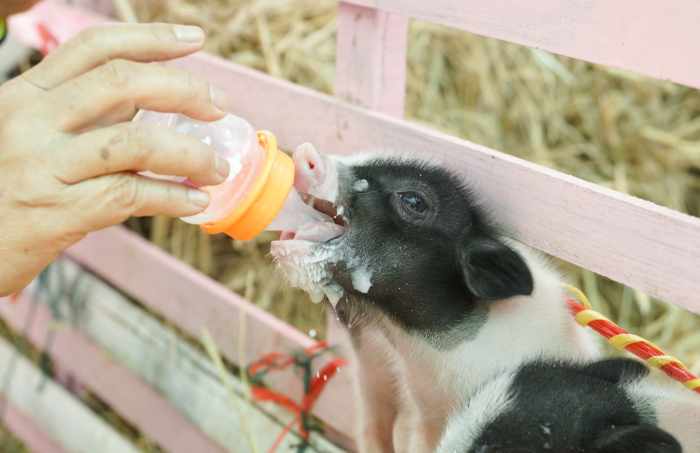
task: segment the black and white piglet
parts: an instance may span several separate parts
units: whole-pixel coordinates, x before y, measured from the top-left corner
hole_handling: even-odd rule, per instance
[[[314,206],[336,220],[284,232],[280,241],[273,243],[272,254],[291,283],[308,291],[316,299],[328,299],[349,331],[358,364],[357,390],[360,397],[358,441],[362,452],[435,452],[451,412],[500,371],[534,359],[591,360],[597,356],[596,344],[585,329],[578,327],[567,310],[558,274],[535,252],[504,237],[488,218],[462,180],[440,166],[410,159],[387,158],[376,155],[345,157],[322,156],[309,145],[302,145],[295,153],[297,189],[314,197]]]
[[[584,365],[557,361],[537,361],[523,364],[499,375],[468,398],[450,420],[436,453],[663,453],[700,452],[700,398],[679,386],[657,383],[644,364],[630,359],[607,359]]]

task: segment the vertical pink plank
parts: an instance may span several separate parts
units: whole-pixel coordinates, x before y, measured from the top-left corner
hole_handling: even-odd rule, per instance
[[[65,451],[59,446],[45,433],[34,423],[32,419],[23,413],[5,399],[3,397],[0,404],[6,404],[3,421],[9,430],[15,434],[32,452],[39,453],[65,453]]]
[[[341,2],[338,9],[337,26],[337,45],[335,91],[336,95],[364,107],[401,118],[404,114],[406,79],[406,61],[408,30],[408,19],[404,16],[348,3]],[[345,328],[334,318],[334,314],[329,310],[327,318],[327,336],[329,342],[339,348],[339,353],[350,359],[349,372],[354,376],[354,369],[357,365],[352,353],[351,341]]]
[[[587,61],[640,72],[656,78],[668,80],[700,88],[700,68],[691,57],[698,52],[698,23],[700,19],[700,2],[693,0],[656,1],[650,0],[539,0],[534,1],[492,0],[345,0],[366,7],[379,7],[389,12],[399,13],[424,21],[438,23],[482,35],[552,52]]]
[[[407,35],[408,29],[408,19],[404,16],[341,2],[338,9],[337,52],[335,90],[337,95],[357,104],[402,118],[404,111]]]

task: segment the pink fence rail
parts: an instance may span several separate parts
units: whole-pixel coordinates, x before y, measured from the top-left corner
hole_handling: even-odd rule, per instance
[[[33,452],[46,453],[67,453],[59,446],[40,429],[36,425],[30,416],[22,412],[13,405],[4,399],[0,399],[0,404],[6,405],[3,421],[12,432]]]
[[[697,54],[700,37],[700,3],[694,0],[655,1],[637,0],[544,0],[530,1],[504,0],[348,0],[350,3],[375,8],[461,29],[481,35],[508,41],[595,63],[631,70],[654,77],[700,88],[700,67],[690,57]]]
[[[309,337],[233,293],[220,284],[197,272],[138,236],[120,227],[115,227],[91,235],[68,251],[70,256],[106,280],[175,323],[191,335],[198,338],[205,328],[215,341],[222,355],[237,364],[239,360],[238,335],[234,333],[240,325],[240,317],[245,317],[246,333],[243,347],[246,358],[250,361],[272,351],[289,351],[310,346],[314,343]],[[328,423],[330,428],[344,434],[346,444],[352,431],[352,401],[346,397],[347,391],[351,386],[349,373],[340,373],[319,400],[314,413]],[[266,382],[276,389],[295,396],[301,395],[301,385],[298,377],[291,371],[272,374]]]
[[[513,227],[513,237],[544,251],[665,300],[700,313],[700,239],[700,220],[424,127],[402,121],[405,80],[405,63],[408,16],[432,21],[598,63],[609,64],[700,88],[700,66],[689,64],[697,44],[700,3],[682,0],[673,3],[591,0],[520,2],[493,0],[489,2],[437,0],[428,3],[418,0],[353,0],[339,5],[336,94],[346,100],[327,96],[202,53],[175,63],[226,89],[236,101],[235,111],[255,124],[273,130],[287,149],[309,140],[327,152],[349,153],[368,148],[433,157],[459,172],[499,208],[500,220]],[[206,326],[226,357],[236,362],[238,352],[228,331],[244,316],[249,326],[244,348],[249,359],[268,351],[308,345],[312,340],[125,230],[116,227],[93,235],[69,251],[70,255],[119,288],[153,308],[195,336]],[[30,43],[36,43],[35,24],[42,20],[62,41],[104,18],[49,2],[12,21],[12,29]],[[348,443],[352,432],[352,401],[348,373],[340,375],[319,403],[316,413]],[[286,391],[297,381],[290,375],[281,375],[272,385]],[[85,363],[98,360],[85,355]]]
[[[69,372],[88,388],[122,414],[127,414],[127,418],[137,427],[146,433],[168,451],[176,453],[197,452],[224,453],[224,449],[209,439],[186,419],[163,398],[147,385],[113,360],[77,330],[67,326],[56,330],[50,353],[55,361],[60,364],[65,372]],[[5,321],[17,331],[23,331],[33,302],[31,290],[22,295],[17,304],[11,304],[8,300],[0,299],[0,314]],[[47,332],[53,319],[47,307],[38,303],[34,321],[26,333],[28,339],[39,349],[43,348]],[[51,451],[41,449],[37,446],[35,450],[40,452]]]

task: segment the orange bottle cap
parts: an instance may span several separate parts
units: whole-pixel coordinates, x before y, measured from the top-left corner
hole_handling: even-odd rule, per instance
[[[209,234],[224,233],[237,240],[249,240],[254,238],[265,230],[282,208],[294,183],[294,163],[288,155],[279,150],[275,136],[268,131],[258,131],[257,137],[261,147],[266,152],[265,161],[259,176],[253,187],[239,205],[226,218],[204,224],[200,227]]]

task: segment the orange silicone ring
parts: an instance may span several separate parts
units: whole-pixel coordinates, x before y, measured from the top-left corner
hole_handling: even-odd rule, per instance
[[[265,230],[281,209],[293,185],[294,179],[294,163],[290,157],[278,149],[276,138],[268,131],[258,131],[257,137],[261,147],[266,152],[265,161],[260,174],[252,189],[238,206],[226,217],[215,222],[206,223],[201,226],[204,231],[210,234],[224,233],[237,240],[249,240],[254,238]]]

